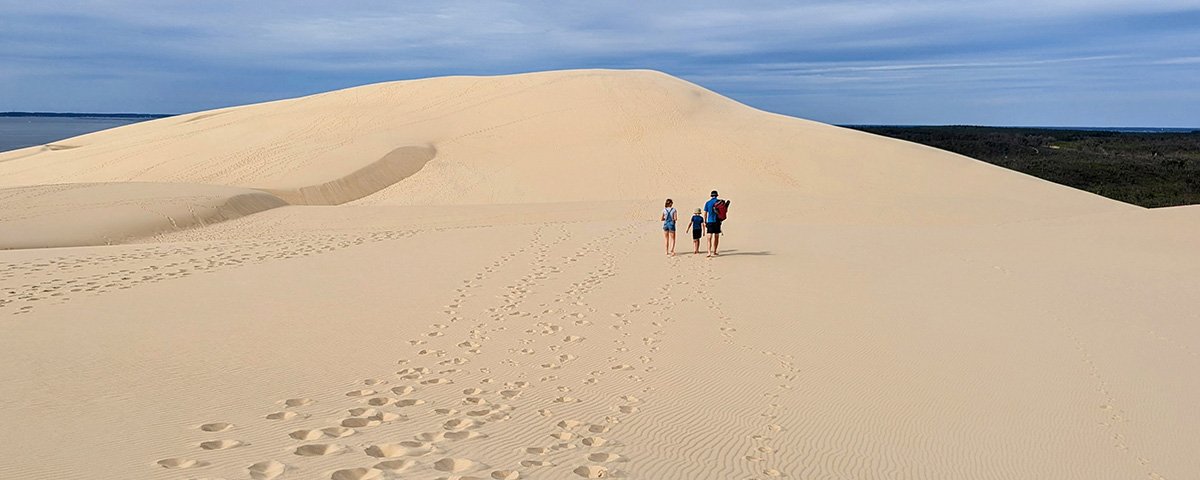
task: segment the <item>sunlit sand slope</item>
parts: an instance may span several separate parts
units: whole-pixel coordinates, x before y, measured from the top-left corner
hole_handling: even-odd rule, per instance
[[[898,201],[906,202],[907,218],[899,221],[1021,219],[1121,208],[1121,204],[934,149],[808,121],[761,112],[687,82],[657,72],[584,70],[492,77],[451,77],[370,85],[289,100],[210,111],[146,122],[66,140],[32,155],[28,150],[0,156],[0,185],[130,181],[201,183],[257,188],[275,193],[293,204],[338,204],[356,200],[364,204],[484,204],[657,198],[694,190],[719,178],[726,193],[791,192],[814,198],[856,202],[866,211]]]
[[[261,191],[223,186],[131,182],[126,183],[72,184],[48,185],[0,189],[0,249],[58,247],[125,243],[131,240],[224,221],[287,205],[283,200]]]

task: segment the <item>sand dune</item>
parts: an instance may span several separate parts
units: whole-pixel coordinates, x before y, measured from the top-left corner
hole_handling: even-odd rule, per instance
[[[322,190],[323,194],[282,194],[292,204],[338,204],[353,200],[372,205],[410,204],[445,205],[647,199],[687,191],[718,176],[729,193],[792,192],[812,197],[883,203],[903,199],[919,203],[913,210],[943,211],[949,199],[996,207],[992,215],[1039,216],[1120,208],[1121,204],[923,146],[755,110],[687,82],[656,72],[587,70],[493,77],[456,77],[376,84],[294,99],[180,116],[140,123],[59,142],[63,149],[0,156],[0,186],[79,182],[175,182],[228,185],[282,192]],[[430,146],[429,150],[398,148],[412,145]],[[334,181],[338,187],[319,188]],[[366,173],[379,169],[391,174]]]
[[[0,239],[13,248],[123,241],[132,244],[0,251],[0,352],[1,478],[309,479],[478,478],[852,478],[1073,479],[1189,478],[1199,471],[1200,419],[1192,407],[1200,390],[1200,250],[1200,212],[1195,206],[1147,211],[927,148],[750,109],[691,84],[654,72],[574,71],[499,77],[459,77],[391,83],[134,124],[0,157]],[[658,211],[668,195],[687,213],[715,187],[734,200],[720,258],[663,255]]]

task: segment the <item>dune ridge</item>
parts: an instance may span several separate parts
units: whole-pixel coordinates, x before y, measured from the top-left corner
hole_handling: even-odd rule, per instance
[[[359,199],[392,185],[416,173],[436,156],[436,150],[430,146],[401,146],[386,154],[378,160],[342,177],[319,184],[290,188],[260,188],[294,205],[338,205]]]

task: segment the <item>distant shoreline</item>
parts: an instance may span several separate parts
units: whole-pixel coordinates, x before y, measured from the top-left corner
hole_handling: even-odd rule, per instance
[[[130,119],[153,119],[170,117],[178,114],[127,113],[74,113],[68,112],[64,113],[54,112],[0,112],[0,117],[14,118],[27,117],[56,118],[107,118]]]

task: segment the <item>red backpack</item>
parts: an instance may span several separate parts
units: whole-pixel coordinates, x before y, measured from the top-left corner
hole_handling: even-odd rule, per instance
[[[729,206],[730,201],[724,200],[718,200],[714,205],[714,210],[716,214],[718,221],[724,221],[727,217],[727,213]]]

